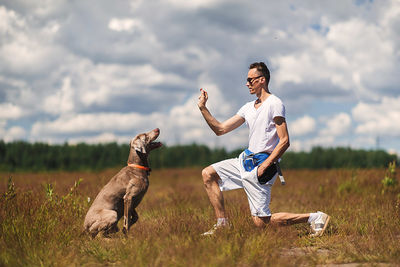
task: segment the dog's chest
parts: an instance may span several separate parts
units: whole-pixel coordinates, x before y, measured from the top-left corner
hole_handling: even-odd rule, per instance
[[[149,180],[147,175],[139,177],[137,177],[134,182],[137,187],[141,188],[140,192],[141,191],[142,191],[146,192],[149,186]]]

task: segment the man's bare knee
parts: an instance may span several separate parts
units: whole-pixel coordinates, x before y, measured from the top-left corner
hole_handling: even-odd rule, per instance
[[[262,217],[252,216],[253,221],[256,227],[262,228],[266,226],[268,224],[269,224],[271,217]]]

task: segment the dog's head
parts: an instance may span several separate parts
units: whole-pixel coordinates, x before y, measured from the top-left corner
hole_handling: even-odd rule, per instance
[[[154,142],[160,134],[160,130],[157,128],[153,130],[146,133],[139,134],[132,139],[130,143],[130,147],[135,150],[139,152],[144,154],[148,154],[151,150],[158,148],[162,146],[162,142]]]

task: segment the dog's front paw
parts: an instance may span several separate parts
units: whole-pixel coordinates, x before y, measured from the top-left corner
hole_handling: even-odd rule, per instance
[[[127,236],[128,232],[128,230],[124,227],[123,227],[122,231],[125,236]]]

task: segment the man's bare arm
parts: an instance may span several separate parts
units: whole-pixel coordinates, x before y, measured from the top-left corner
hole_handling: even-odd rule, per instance
[[[259,166],[258,171],[258,176],[260,176],[264,173],[265,169],[271,165],[279,159],[287,149],[290,146],[288,130],[287,129],[287,125],[284,117],[275,117],[274,120],[276,126],[277,132],[279,139],[279,141],[277,145],[274,149],[270,156]]]
[[[219,122],[210,112],[206,107],[206,103],[208,99],[208,95],[206,91],[200,88],[201,92],[199,99],[198,106],[204,118],[209,126],[214,132],[217,136],[219,136],[227,133],[237,128],[245,122],[244,118],[238,115],[235,115],[223,122]]]

